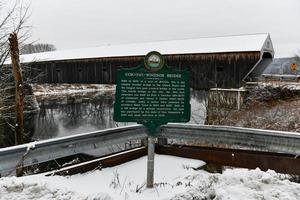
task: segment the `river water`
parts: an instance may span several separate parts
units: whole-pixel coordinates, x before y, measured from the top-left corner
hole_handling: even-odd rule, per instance
[[[37,98],[40,108],[39,113],[34,118],[33,134],[31,140],[41,140],[66,136],[99,130],[116,127],[127,125],[130,123],[118,123],[113,120],[113,115],[114,91],[108,91],[106,92],[101,92],[79,93],[74,94],[49,96],[50,95],[39,95]],[[192,116],[189,123],[204,124],[206,115],[206,92],[203,91],[191,90],[191,104]]]

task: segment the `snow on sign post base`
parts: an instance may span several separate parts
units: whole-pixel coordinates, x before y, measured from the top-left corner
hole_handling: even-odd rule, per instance
[[[116,89],[114,109],[114,120],[120,122],[136,122],[142,124],[147,128],[149,137],[148,140],[148,159],[147,182],[147,187],[153,187],[154,152],[155,134],[158,127],[169,122],[189,122],[191,113],[189,79],[189,71],[185,70],[181,71],[170,69],[165,63],[163,58],[160,53],[153,51],[146,55],[142,64],[137,67],[128,69],[119,69],[117,72]]]

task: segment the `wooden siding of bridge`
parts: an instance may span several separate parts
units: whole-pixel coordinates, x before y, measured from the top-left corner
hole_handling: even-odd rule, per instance
[[[213,87],[228,88],[237,88],[243,85],[242,79],[258,61],[260,57],[260,52],[234,52],[230,53],[219,53],[197,54],[188,54],[166,55],[164,56],[169,67],[176,69],[187,69],[191,72],[190,81],[190,87],[197,89],[208,89]],[[115,83],[116,77],[116,69],[123,68],[135,67],[143,62],[143,56],[133,56],[129,57],[96,58],[77,59],[75,60],[65,60],[42,62],[38,62],[27,64],[29,69],[26,75],[32,78],[40,77],[36,79],[38,83],[84,83],[107,84],[111,84]]]

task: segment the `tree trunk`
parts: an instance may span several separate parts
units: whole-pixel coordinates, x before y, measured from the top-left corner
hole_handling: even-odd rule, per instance
[[[16,145],[22,144],[23,142],[23,137],[24,127],[23,122],[24,116],[23,118],[24,98],[24,93],[23,82],[22,73],[20,65],[19,54],[18,41],[17,34],[15,33],[11,33],[9,39],[10,47],[10,51],[12,63],[13,74],[15,82],[15,110],[16,114],[15,135],[15,141]]]

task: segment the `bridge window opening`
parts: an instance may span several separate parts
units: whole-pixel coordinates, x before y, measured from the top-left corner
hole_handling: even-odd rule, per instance
[[[266,52],[264,53],[263,54],[262,58],[273,58],[271,53]]]
[[[57,82],[60,82],[58,83],[62,82],[63,78],[62,80],[63,77],[62,76],[62,70],[60,68],[56,68],[56,74]]]
[[[83,81],[83,75],[82,68],[78,68],[78,81],[81,82]]]
[[[221,72],[224,71],[224,66],[217,66],[217,72]]]

